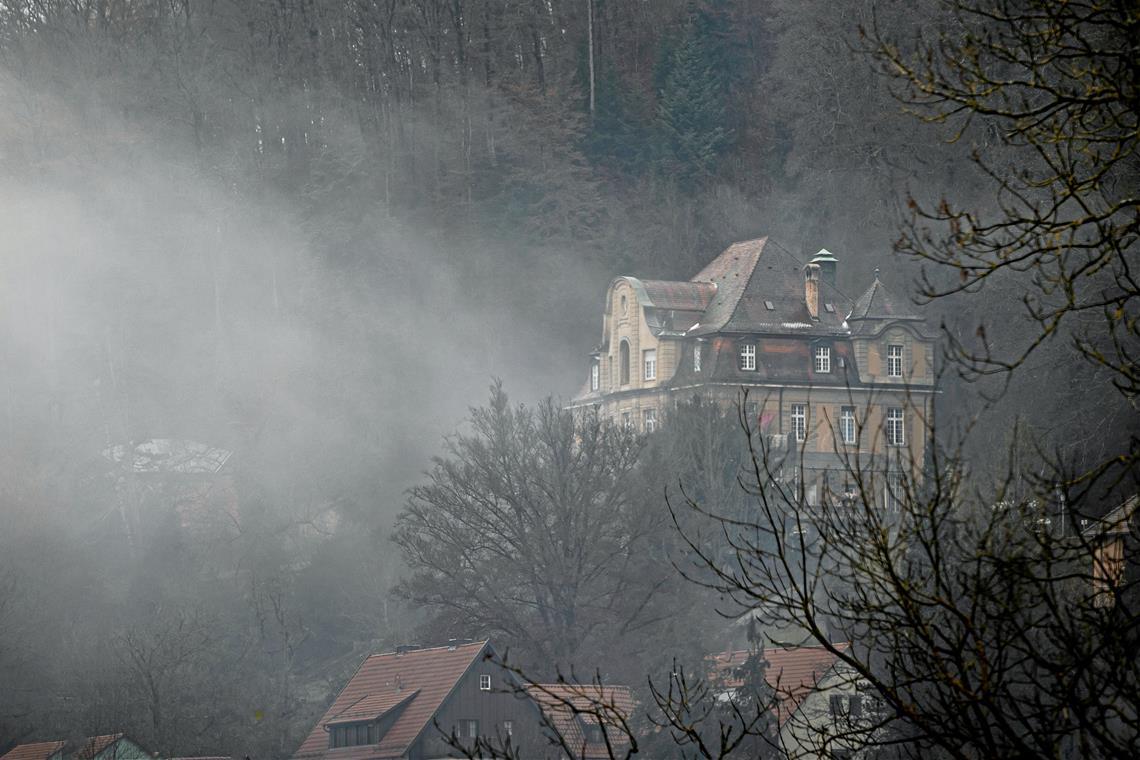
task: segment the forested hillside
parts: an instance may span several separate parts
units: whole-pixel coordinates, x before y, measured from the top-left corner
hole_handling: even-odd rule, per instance
[[[416,638],[423,615],[388,593],[402,572],[391,523],[442,444],[497,376],[519,400],[570,395],[586,380],[584,358],[599,337],[604,286],[615,274],[687,279],[731,241],[767,234],[803,259],[825,246],[839,257],[839,288],[857,296],[876,269],[896,293],[912,292],[918,266],[891,253],[909,197],[985,208],[995,200],[969,158],[973,150],[1001,156],[1002,136],[971,125],[961,133],[909,117],[866,51],[860,28],[905,40],[928,38],[956,23],[939,2],[739,0],[20,0],[0,3],[0,512],[0,745],[35,734],[126,729],[163,751],[285,757],[364,652]],[[1059,337],[1034,360],[1051,381],[1031,397],[1011,393],[978,444],[1003,452],[1018,414],[1046,446],[1093,458],[1112,447],[1114,406],[1071,391],[1111,382],[1067,360]],[[193,441],[231,454],[222,474],[203,479],[218,517],[192,539],[173,504],[189,482],[141,477],[112,454],[151,440]],[[993,342],[1018,340],[1022,287],[1009,278],[987,284],[985,317],[952,298],[928,307],[929,320],[968,340],[984,319]],[[948,377],[945,404],[963,410],[967,394]],[[1075,445],[1070,430],[1104,430]]]

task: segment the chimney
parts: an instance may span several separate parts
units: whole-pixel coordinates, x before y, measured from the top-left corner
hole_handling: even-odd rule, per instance
[[[821,279],[831,287],[836,287],[836,279],[838,259],[826,249],[822,249],[812,258],[810,263],[819,265],[821,272]]]
[[[805,289],[805,302],[810,315],[813,320],[817,320],[819,313],[819,284],[821,268],[819,264],[813,263],[809,263],[804,267]]]

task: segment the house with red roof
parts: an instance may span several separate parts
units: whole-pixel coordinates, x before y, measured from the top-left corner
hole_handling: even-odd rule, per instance
[[[452,735],[460,744],[474,744],[476,740],[500,739],[528,743],[537,738],[525,734],[522,726],[535,723],[537,709],[514,696],[516,684],[510,673],[493,663],[494,652],[487,641],[426,648],[401,647],[392,652],[373,654],[365,659],[294,754],[297,760],[324,758],[367,760],[374,758],[419,758],[456,756],[448,740]]]
[[[115,733],[85,738],[76,745],[70,745],[64,741],[54,741],[24,744],[18,745],[0,757],[0,760],[154,760],[155,755],[145,749],[123,733]]]
[[[610,686],[591,683],[587,684],[535,684],[528,687],[527,692],[540,706],[546,718],[546,723],[559,739],[558,743],[569,757],[587,760],[603,760],[613,757],[624,757],[630,743],[631,722],[636,705],[632,692],[627,686]]]
[[[842,755],[845,736],[851,736],[853,727],[858,728],[865,717],[872,717],[878,710],[878,701],[839,656],[850,646],[840,642],[832,647],[812,646],[766,648],[763,653],[766,661],[765,682],[774,691],[779,743],[785,757],[798,759],[825,758]],[[742,671],[752,653],[750,649],[719,653],[712,657],[712,681],[721,699],[731,700],[743,685]]]
[[[734,243],[688,281],[662,281],[622,275],[611,281],[603,303],[601,340],[590,356],[585,384],[570,405],[597,409],[604,418],[650,433],[663,423],[673,405],[696,397],[730,407],[744,388],[749,392],[747,415],[753,428],[765,436],[765,446],[791,462],[804,476],[805,500],[815,505],[829,492],[837,497],[850,491],[844,481],[846,459],[877,460],[871,471],[884,473],[875,486],[876,496],[889,508],[898,492],[898,472],[919,476],[929,442],[926,420],[930,419],[935,388],[936,335],[908,301],[888,291],[877,275],[859,297],[848,296],[838,285],[838,258],[823,249],[806,263],[767,237]]]
[[[555,685],[527,685],[504,667],[488,640],[431,647],[404,647],[366,657],[294,754],[294,760],[375,760],[401,758],[412,760],[465,756],[467,750],[478,756],[478,747],[510,748],[519,758],[566,757],[565,746],[587,752],[574,757],[605,757],[596,753],[604,747],[601,724],[613,720],[609,735],[616,738],[621,731],[620,714],[627,719],[634,706],[628,688]],[[599,710],[590,688],[599,690],[596,696],[609,701],[610,711]]]
[[[66,741],[49,741],[17,745],[1,756],[0,760],[63,760]]]

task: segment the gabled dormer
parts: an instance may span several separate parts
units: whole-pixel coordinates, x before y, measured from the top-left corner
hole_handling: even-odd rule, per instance
[[[935,336],[929,333],[924,321],[909,302],[892,294],[881,281],[876,269],[873,282],[856,302],[846,319],[850,332],[862,382],[904,385],[926,385],[934,382]]]

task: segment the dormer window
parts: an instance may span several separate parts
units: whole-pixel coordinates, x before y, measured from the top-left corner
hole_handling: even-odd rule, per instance
[[[816,346],[814,353],[814,369],[817,374],[831,373],[831,349],[827,346]]]
[[[756,371],[756,347],[755,343],[743,343],[740,348],[740,369],[747,371]]]
[[[887,376],[893,378],[901,378],[903,375],[903,345],[899,344],[891,344],[887,346]]]
[[[344,723],[328,726],[330,748],[362,746],[378,743],[380,739],[380,726],[374,721]]]

